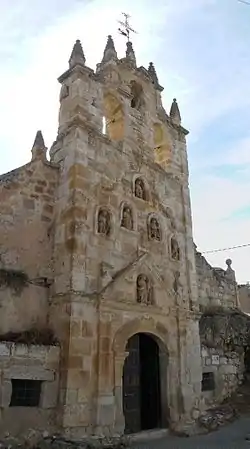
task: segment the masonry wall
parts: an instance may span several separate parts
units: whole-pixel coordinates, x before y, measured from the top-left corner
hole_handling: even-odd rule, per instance
[[[53,220],[54,194],[57,183],[57,169],[47,162],[37,161],[32,162],[18,169],[1,176],[0,181],[0,200],[1,206],[0,229],[0,336],[12,332],[21,332],[26,331],[33,327],[43,328],[47,323],[49,286],[52,276],[53,260],[52,256],[53,240]]]
[[[221,348],[210,348],[202,345],[201,355],[202,353],[202,369],[203,375],[209,373],[213,373],[214,383],[214,388],[212,387],[206,391],[202,390],[202,396],[207,407],[217,403],[217,404],[221,402],[232,394],[242,382],[244,378],[245,365],[244,364],[244,352],[240,353],[235,351],[226,351]]]
[[[52,161],[61,165],[61,172],[56,209],[55,259],[55,282],[50,318],[56,331],[61,337],[65,354],[62,363],[61,399],[63,403],[63,426],[70,435],[78,437],[87,432],[124,432],[124,419],[122,408],[122,382],[126,343],[133,334],[146,332],[159,339],[169,357],[168,379],[162,378],[164,385],[165,419],[177,426],[193,419],[193,413],[198,411],[201,374],[198,322],[195,313],[197,301],[185,136],[186,130],[171,121],[159,103],[159,96],[144,69],[133,69],[122,61],[116,68],[112,63],[96,76],[85,66],[72,68],[59,78],[63,84],[59,117],[59,134],[50,151]],[[168,154],[161,165],[155,162],[154,124],[160,129],[164,137],[163,152]],[[130,80],[142,85],[144,110],[140,111],[131,106]],[[152,293],[150,300],[140,301],[137,296],[137,280],[140,275],[146,276]],[[109,232],[99,231],[99,213],[103,211],[107,212],[110,219]],[[133,224],[129,227],[121,225],[125,205],[130,208]],[[152,238],[150,232],[150,221],[154,216],[159,226],[159,238]],[[102,116],[107,112],[108,123],[115,123],[105,136],[102,132]],[[144,188],[143,198],[135,194],[137,179],[142,181]],[[179,250],[178,256],[174,256],[171,247],[172,237],[176,240]],[[113,117],[110,111],[119,108],[119,117]],[[116,338],[119,333],[122,342],[117,349]]]
[[[244,285],[240,285],[238,286],[239,292],[239,302],[241,310],[246,313],[250,314],[250,285],[246,284]]]
[[[41,432],[46,430],[50,432],[55,431],[57,424],[56,408],[58,400],[58,384],[59,356],[60,352],[59,347],[53,346],[29,346],[21,344],[15,344],[8,342],[0,342],[0,438],[9,433],[13,436],[22,436],[30,429]],[[13,390],[12,381],[17,379],[22,381],[26,380],[41,381],[41,393],[39,397],[39,403],[37,407],[12,405],[13,395]]]
[[[195,250],[196,270],[197,274],[198,294],[198,300],[201,313],[207,309],[216,307],[231,308],[237,307],[238,302],[237,293],[237,285],[234,278],[234,273],[232,269],[230,271],[212,267],[202,255]]]

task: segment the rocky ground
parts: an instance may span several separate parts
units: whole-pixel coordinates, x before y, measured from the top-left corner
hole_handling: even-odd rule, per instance
[[[0,443],[0,449],[104,449],[123,449],[127,448],[142,449],[163,449],[167,448],[176,449],[239,449],[250,448],[250,382],[241,386],[237,392],[233,396],[218,407],[213,407],[201,416],[197,422],[197,427],[196,431],[199,435],[191,436],[186,433],[177,436],[169,434],[163,438],[155,439],[145,437],[143,442],[133,441],[126,437],[114,438],[92,439],[88,441],[70,441],[59,436],[55,436],[41,435],[31,430],[24,439],[20,440],[6,436]]]

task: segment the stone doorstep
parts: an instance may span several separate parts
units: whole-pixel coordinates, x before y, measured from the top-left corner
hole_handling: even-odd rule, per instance
[[[124,435],[130,438],[128,439],[133,442],[135,441],[138,442],[143,442],[145,441],[159,439],[164,437],[168,435],[169,433],[169,429],[153,429],[151,430],[147,430],[138,432],[138,433]]]

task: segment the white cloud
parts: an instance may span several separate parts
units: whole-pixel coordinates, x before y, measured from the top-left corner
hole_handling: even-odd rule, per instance
[[[27,162],[30,158],[30,151],[36,130],[42,128],[48,147],[56,137],[59,87],[56,78],[67,68],[67,63],[75,38],[81,38],[88,65],[94,68],[101,58],[108,34],[113,34],[118,53],[121,57],[125,52],[125,42],[117,33],[117,23],[122,11],[128,11],[132,16],[132,25],[139,32],[132,37],[139,65],[147,65],[150,60],[154,60],[161,84],[165,87],[164,97],[167,110],[174,95],[178,98],[184,123],[191,131],[189,142],[192,151],[192,142],[198,141],[201,147],[200,170],[205,172],[198,177],[196,171],[191,178],[195,239],[201,249],[209,249],[240,244],[248,241],[249,222],[226,219],[236,210],[248,206],[250,189],[249,146],[249,129],[222,153],[212,159],[202,152],[202,143],[199,139],[205,128],[230,111],[241,112],[245,109],[245,122],[250,121],[249,44],[249,32],[242,33],[236,26],[239,22],[238,13],[240,6],[233,0],[183,0],[158,0],[157,4],[149,0],[131,1],[96,0],[88,2],[72,0],[71,4],[66,0],[34,0],[32,10],[29,0],[12,0],[17,9],[10,8],[7,0],[1,0],[0,9],[3,27],[0,33],[0,64],[1,105],[0,112],[1,173]],[[219,175],[208,176],[205,171],[209,167],[226,163],[236,167],[247,163],[242,181],[224,179]],[[247,280],[250,276],[248,268],[249,253],[246,249],[232,252],[232,257],[240,280]],[[231,256],[230,252],[208,256],[209,260],[218,265],[224,262],[225,258]],[[203,139],[211,138],[207,132]]]

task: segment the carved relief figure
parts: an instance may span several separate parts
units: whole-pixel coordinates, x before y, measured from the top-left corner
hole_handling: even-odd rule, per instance
[[[98,233],[106,235],[108,235],[110,234],[111,226],[111,219],[110,214],[107,210],[103,209],[100,209],[98,213],[98,225],[97,227]]]
[[[153,294],[151,286],[149,280],[147,276],[143,274],[142,274],[138,276],[137,281],[137,301],[138,303],[147,304],[153,304]]]
[[[135,196],[141,199],[142,199],[146,200],[146,196],[145,187],[143,181],[141,180],[143,179],[137,178],[135,182]]]
[[[132,212],[129,206],[125,205],[123,208],[122,215],[121,226],[130,230],[134,229],[133,228],[133,223]]]
[[[172,259],[176,260],[180,260],[180,252],[178,243],[176,239],[175,238],[171,238],[171,255]]]
[[[155,217],[152,217],[150,221],[149,228],[149,235],[150,239],[155,240],[161,241],[160,228],[158,221]]]

